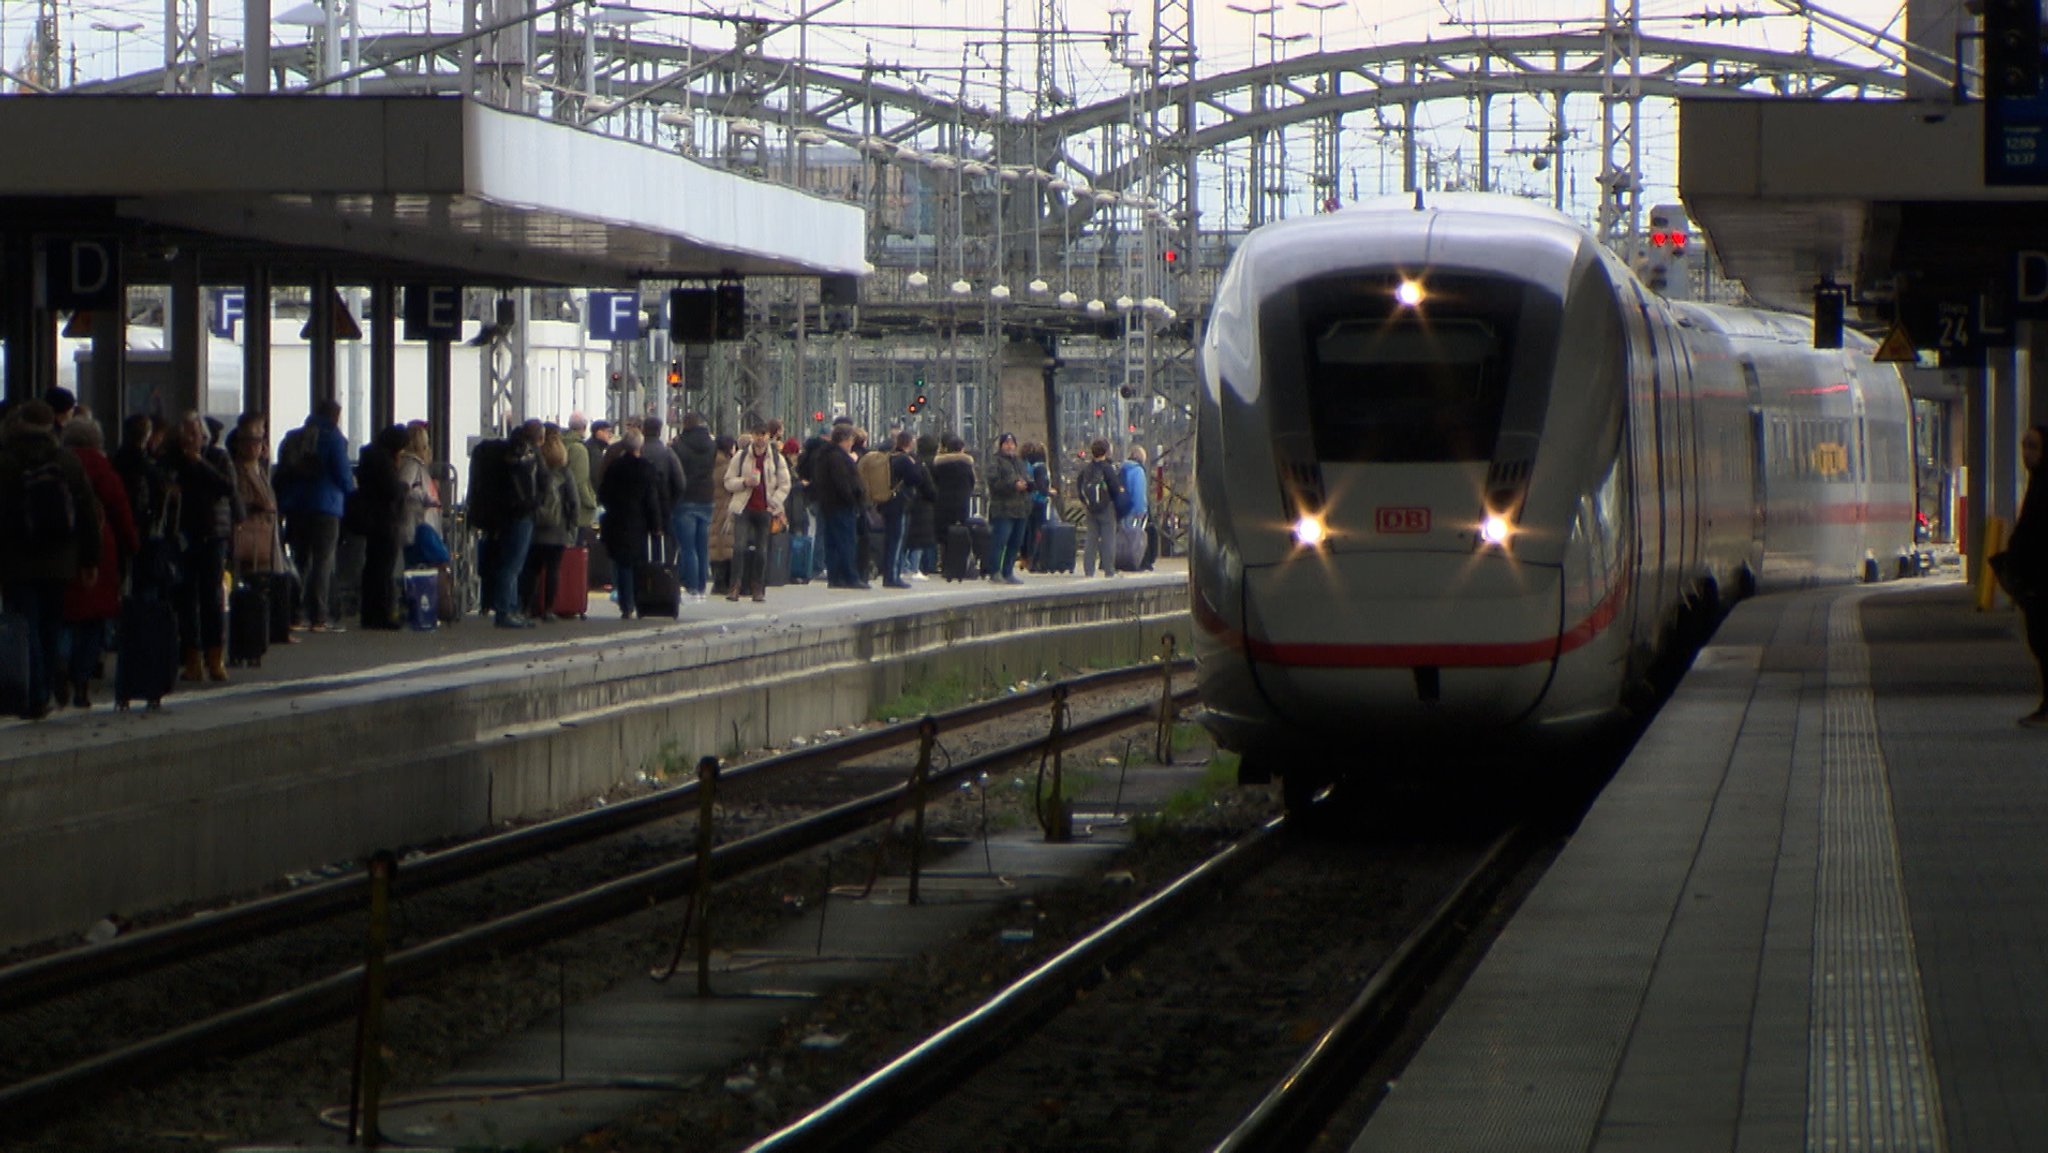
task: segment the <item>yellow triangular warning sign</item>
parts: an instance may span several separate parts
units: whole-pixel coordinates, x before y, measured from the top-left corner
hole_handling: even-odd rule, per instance
[[[1895,320],[1873,355],[1874,361],[1911,363],[1917,361],[1917,354],[1914,344],[1902,322]]]

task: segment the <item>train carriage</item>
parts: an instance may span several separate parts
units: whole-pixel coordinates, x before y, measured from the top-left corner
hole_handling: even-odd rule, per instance
[[[1584,227],[1537,205],[1492,195],[1449,195],[1422,206],[1387,202],[1265,227],[1248,237],[1220,281],[1200,352],[1190,573],[1205,721],[1225,746],[1242,752],[1249,778],[1290,765],[1289,797],[1303,796],[1335,767],[1302,752],[1370,741],[1431,752],[1417,761],[1377,758],[1390,771],[1456,754],[1497,755],[1611,726],[1650,698],[1655,670],[1700,635],[1729,597],[1767,583],[1891,573],[1913,542],[1909,407],[1897,370],[1873,363],[1861,336],[1840,350],[1815,350],[1804,318],[1701,305],[1671,305],[1652,293]]]

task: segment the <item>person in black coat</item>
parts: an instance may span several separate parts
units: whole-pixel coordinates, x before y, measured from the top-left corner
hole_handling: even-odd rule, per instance
[[[980,484],[974,458],[966,450],[964,440],[957,434],[947,434],[942,441],[942,450],[934,459],[930,470],[936,493],[934,505],[934,533],[942,541],[948,528],[967,520],[973,494],[978,490]]]
[[[2024,618],[2026,639],[2041,674],[2042,696],[2040,706],[2017,722],[2029,728],[2048,728],[2048,481],[2044,481],[2043,455],[2048,443],[2048,426],[2035,425],[2022,436],[2021,454],[2030,475],[2022,503],[2005,551],[2035,591],[2031,595],[2014,598]]]
[[[931,465],[938,452],[940,442],[930,434],[922,434],[916,439],[915,458],[926,483],[913,491],[906,519],[904,580],[916,580],[937,572],[936,485],[931,480]]]
[[[813,462],[810,495],[820,523],[828,573],[828,588],[869,589],[860,572],[856,519],[861,509],[862,492],[852,450],[854,435],[852,426],[834,426],[827,446],[819,450]]]
[[[185,540],[173,593],[183,659],[183,680],[226,681],[222,600],[223,578],[237,500],[231,465],[222,456],[210,451],[208,431],[197,414],[191,414],[168,433],[159,463],[176,503],[176,523]]]
[[[360,611],[362,628],[391,630],[401,628],[398,593],[404,543],[402,535],[407,487],[400,476],[398,455],[410,441],[410,432],[404,425],[394,425],[380,432],[360,452],[355,476],[358,525],[365,539],[364,565],[361,580]]]
[[[605,468],[598,496],[604,509],[599,536],[616,567],[615,589],[622,616],[629,620],[638,615],[636,569],[650,554],[650,540],[663,531],[663,513],[659,493],[660,477],[641,455],[645,440],[640,430],[628,428],[622,437],[624,451]]]
[[[885,587],[909,588],[905,575],[905,556],[909,548],[909,519],[914,505],[936,500],[936,492],[928,474],[914,452],[914,437],[907,431],[900,431],[895,436],[890,457],[890,480],[895,495],[880,505],[887,530],[883,576]]]

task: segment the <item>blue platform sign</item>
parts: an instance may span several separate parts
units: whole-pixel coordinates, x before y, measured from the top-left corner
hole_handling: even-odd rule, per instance
[[[603,340],[634,340],[640,338],[640,297],[638,291],[618,292],[592,290],[588,294],[588,325],[591,338]]]
[[[235,324],[245,317],[244,290],[237,288],[213,289],[210,302],[208,332],[217,338],[231,339],[235,330]]]

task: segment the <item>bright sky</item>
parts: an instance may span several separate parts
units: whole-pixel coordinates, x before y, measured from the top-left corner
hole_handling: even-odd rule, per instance
[[[1003,37],[998,30],[1008,25],[1013,112],[1027,109],[1036,54],[1032,37],[1040,0],[837,0],[802,36],[791,30],[770,39],[768,53],[795,56],[801,49],[820,66],[856,72],[864,59],[906,69],[895,79],[949,99],[965,90],[973,102],[994,106]],[[1329,51],[1489,33],[1504,36],[1598,27],[1601,0],[1334,0],[1336,6],[1319,12],[1306,0],[1195,0],[1199,69],[1205,74],[1246,68],[1271,56],[1312,52],[1320,41]],[[1820,53],[1871,64],[1876,59],[1825,26],[1789,12],[1780,0],[1640,0],[1644,32],[1650,35],[1798,51],[1809,43]],[[67,80],[73,68],[85,80],[156,67],[163,57],[163,0],[65,0],[60,6]],[[1132,9],[1133,48],[1142,51],[1151,34],[1149,0],[1056,0],[1068,35],[1058,42],[1056,68],[1061,85],[1085,104],[1127,91],[1129,72],[1112,57],[1106,42],[1118,8]],[[774,19],[832,0],[768,0],[734,7],[689,0],[629,0],[632,7],[663,16],[635,25],[634,34],[718,46],[731,44],[731,27],[711,17],[729,11]],[[1344,199],[1387,191],[1390,150],[1360,117],[1348,124],[1343,144]],[[364,34],[420,28],[429,15],[436,32],[460,27],[456,0],[358,0]],[[1675,119],[1668,106],[1647,106],[1642,134],[1651,203],[1675,198]],[[1425,135],[1437,155],[1471,164],[1477,152],[1469,109],[1457,101],[1439,101],[1423,108]],[[1578,100],[1576,156],[1567,163],[1574,201],[1589,202],[1598,165],[1597,101]],[[0,61],[18,68],[32,34],[36,0],[0,0]],[[1868,26],[1903,31],[1902,0],[1819,0],[1819,8]],[[1499,150],[1516,146],[1505,108],[1494,105],[1495,160],[1501,183],[1540,195],[1551,179],[1520,166],[1503,168]],[[212,26],[215,43],[232,48],[241,40],[242,0],[212,0]],[[1524,148],[1538,139],[1537,106],[1520,100],[1521,133]],[[275,43],[304,40],[302,26],[275,24]],[[1288,155],[1290,168],[1306,170],[1306,135]],[[274,18],[306,5],[300,0],[272,0]],[[1744,17],[1703,22],[1703,12]],[[197,0],[179,0],[188,22]],[[1277,7],[1260,16],[1233,9],[1237,9]]]

